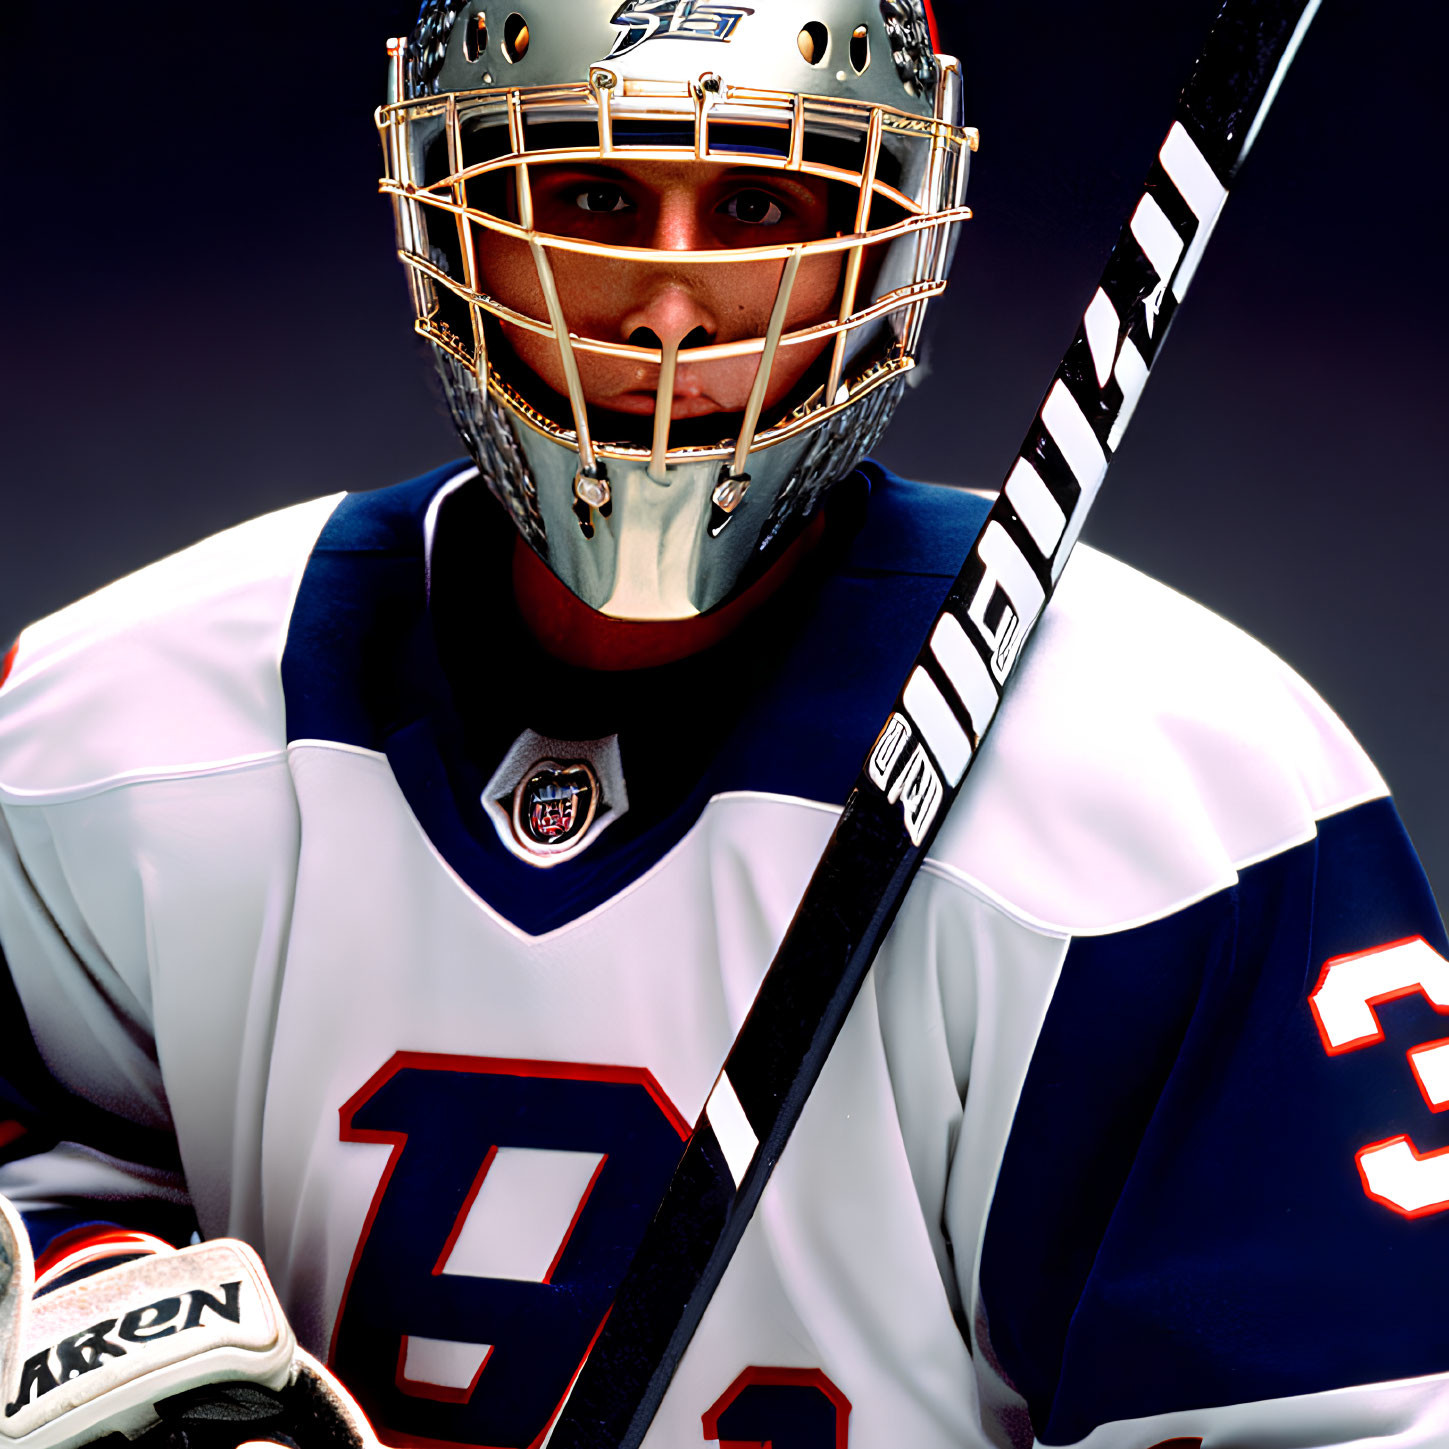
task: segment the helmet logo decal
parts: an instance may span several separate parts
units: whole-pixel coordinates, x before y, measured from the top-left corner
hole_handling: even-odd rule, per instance
[[[607,59],[611,59],[629,52],[647,40],[662,36],[671,38],[721,42],[729,41],[741,19],[754,13],[753,9],[744,6],[706,3],[702,0],[625,0],[609,22],[621,30]]]

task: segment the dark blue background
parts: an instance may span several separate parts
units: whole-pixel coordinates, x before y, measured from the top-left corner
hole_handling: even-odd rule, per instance
[[[156,556],[261,510],[339,487],[370,488],[421,472],[457,451],[411,329],[386,206],[373,194],[378,165],[370,112],[382,94],[385,37],[406,26],[412,6],[387,0],[196,6],[168,2],[143,7],[7,6],[0,13],[0,103],[9,185],[0,253],[6,340],[0,358],[0,634]],[[1449,886],[1449,775],[1441,742],[1449,623],[1434,573],[1449,520],[1439,144],[1449,113],[1439,68],[1449,45],[1447,8],[1402,0],[1327,0],[1219,229],[1087,538],[1185,590],[1257,634],[1304,672],[1356,729],[1387,774],[1434,880]],[[881,457],[904,474],[994,487],[1002,477],[1164,132],[1172,102],[1214,10],[1211,0],[1007,3],[943,5],[945,44],[967,57],[970,118],[983,132],[955,288],[938,310],[930,377],[904,406]]]

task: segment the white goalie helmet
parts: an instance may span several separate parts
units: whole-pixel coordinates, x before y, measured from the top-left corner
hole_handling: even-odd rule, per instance
[[[426,0],[412,35],[392,41],[389,102],[377,112],[401,255],[410,279],[418,332],[430,342],[455,423],[487,484],[552,572],[591,608],[622,619],[678,619],[712,609],[750,578],[881,436],[915,364],[926,305],[944,289],[976,134],[961,124],[962,88],[958,63],[937,53],[924,0],[759,0],[753,5],[684,0]],[[807,187],[823,200],[825,224],[776,242],[765,225],[701,245],[620,244],[594,229],[569,226],[535,198],[551,175],[679,175],[683,165],[763,185]],[[652,286],[713,300],[713,316],[673,329],[637,325],[626,298]],[[682,378],[703,379],[715,397],[692,407],[681,401]],[[626,374],[633,392],[622,411],[599,380]],[[618,300],[602,313],[576,303],[585,286]]]

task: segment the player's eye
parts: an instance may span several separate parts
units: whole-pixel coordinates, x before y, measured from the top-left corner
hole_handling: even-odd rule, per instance
[[[582,188],[575,195],[574,202],[579,209],[592,214],[616,214],[633,209],[630,199],[619,186],[606,183],[595,183]]]
[[[733,220],[747,225],[776,226],[783,218],[784,213],[779,203],[769,193],[756,189],[744,189],[732,195],[720,205],[720,211]]]

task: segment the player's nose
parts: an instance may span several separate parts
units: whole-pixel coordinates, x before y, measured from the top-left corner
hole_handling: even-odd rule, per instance
[[[691,265],[650,265],[642,275],[640,294],[634,306],[626,307],[620,320],[623,337],[640,345],[655,346],[667,344],[699,346],[715,340],[720,330],[715,294],[718,289],[715,273],[729,270],[706,263]],[[716,250],[716,245],[695,188],[686,184],[661,188],[647,244],[657,253]]]
[[[719,331],[717,318],[708,303],[689,288],[666,282],[646,294],[635,307],[629,309],[621,319],[621,333],[624,339],[638,346],[703,346],[715,340]]]

